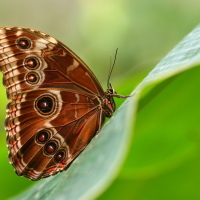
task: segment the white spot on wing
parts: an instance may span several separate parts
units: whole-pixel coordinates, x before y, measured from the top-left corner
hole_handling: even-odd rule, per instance
[[[80,99],[79,94],[75,94],[76,100],[77,98],[76,102],[79,102]]]
[[[87,73],[86,71],[84,75],[90,77],[88,73],[88,71]]]
[[[4,30],[0,30],[0,34],[5,34],[6,31]]]
[[[76,119],[78,118],[77,115],[77,109],[75,105],[75,109],[74,112],[75,110],[75,115],[74,115]]]
[[[49,42],[43,39],[44,38],[39,38],[38,37],[37,42],[42,43],[48,44]]]
[[[23,95],[22,93],[21,102],[24,102],[26,99],[26,93],[24,93]]]
[[[79,64],[74,58],[73,63],[73,64],[67,68],[67,74],[74,70],[75,68],[79,66]]]
[[[18,37],[22,35],[22,31],[17,31],[16,33],[16,37],[17,35]]]
[[[16,132],[19,132],[21,130],[19,125],[18,127],[17,125],[16,130]]]
[[[58,43],[56,39],[50,36],[49,35],[48,40],[52,43],[57,44]]]

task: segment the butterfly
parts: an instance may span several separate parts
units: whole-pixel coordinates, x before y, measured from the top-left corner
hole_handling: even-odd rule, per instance
[[[106,117],[110,118],[115,110],[115,103],[113,97],[125,98],[129,96],[118,95],[108,80],[108,87],[106,93],[93,73],[81,59],[67,47],[59,41],[48,34],[28,28],[16,27],[4,27],[0,29],[0,69],[3,74],[3,81],[9,102],[6,109],[7,114],[5,122],[5,127],[7,134],[7,145],[9,152],[9,161],[13,166],[17,175],[22,176],[34,181],[56,174],[68,168],[73,161],[84,149],[89,143],[94,136],[98,133],[104,122]]]

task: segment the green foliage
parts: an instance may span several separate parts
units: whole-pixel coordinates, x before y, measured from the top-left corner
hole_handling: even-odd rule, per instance
[[[175,200],[180,199],[184,200],[200,198],[199,190],[200,178],[199,167],[200,169],[200,150],[199,146],[200,138],[200,128],[199,124],[200,114],[200,100],[199,89],[200,81],[199,77],[200,73],[200,25],[191,33],[167,56],[158,65],[136,89],[135,92],[142,92],[139,99],[136,119],[135,136],[130,148],[124,164],[115,180],[107,191],[98,198],[100,200],[114,199],[161,200],[166,200],[170,199]]]

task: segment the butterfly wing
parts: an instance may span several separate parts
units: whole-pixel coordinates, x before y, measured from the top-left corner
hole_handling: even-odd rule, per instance
[[[38,180],[65,170],[76,157],[87,145],[101,127],[105,117],[102,113],[101,98],[104,93],[97,79],[88,67],[74,53],[61,43],[52,37],[43,33],[31,29],[12,27],[0,28],[0,68],[3,73],[3,82],[6,88],[8,98],[10,102],[7,107],[7,117],[5,122],[5,126],[7,133],[7,144],[9,151],[9,159],[15,169],[17,174],[28,178],[32,180]]]
[[[4,84],[7,89],[8,98],[10,99],[14,95],[26,90],[49,87],[60,88],[68,88],[91,93],[98,95],[103,95],[104,93],[102,88],[95,76],[82,60],[63,44],[54,38],[44,33],[27,28],[13,27],[0,28],[0,49],[1,69],[4,74]]]
[[[74,159],[87,145],[99,129],[103,121],[101,111],[99,105],[95,105],[93,97],[82,93],[61,89],[42,90],[34,90],[16,95],[12,102],[8,104],[7,111],[7,117],[5,125],[8,134],[7,137],[7,145],[10,151],[9,158],[10,162],[15,168],[17,174],[35,180],[49,176],[65,170]],[[45,108],[41,106],[46,103],[52,106]]]

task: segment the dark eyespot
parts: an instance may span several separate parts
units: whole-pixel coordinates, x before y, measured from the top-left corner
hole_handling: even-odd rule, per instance
[[[28,73],[26,76],[26,79],[28,83],[33,84],[37,84],[39,81],[39,77],[37,73],[31,72],[32,73]]]
[[[17,44],[19,48],[24,49],[29,49],[31,46],[31,41],[27,38],[21,38],[17,40]]]
[[[40,65],[40,61],[35,57],[29,57],[25,59],[24,63],[26,68],[30,69],[31,70],[37,69]]]
[[[52,114],[55,108],[55,100],[53,96],[49,95],[44,95],[42,96],[41,96],[37,99],[36,104],[36,108],[40,114],[44,115],[48,115]]]
[[[53,141],[51,141],[47,143],[44,148],[46,154],[54,154],[58,148],[58,146],[57,142]]]
[[[38,132],[36,136],[36,141],[41,144],[42,144],[46,143],[49,139],[51,134],[49,131],[50,130],[42,130]]]
[[[56,163],[57,162],[61,162],[65,159],[66,155],[66,152],[63,150],[59,150],[61,151],[58,151],[54,157]]]

